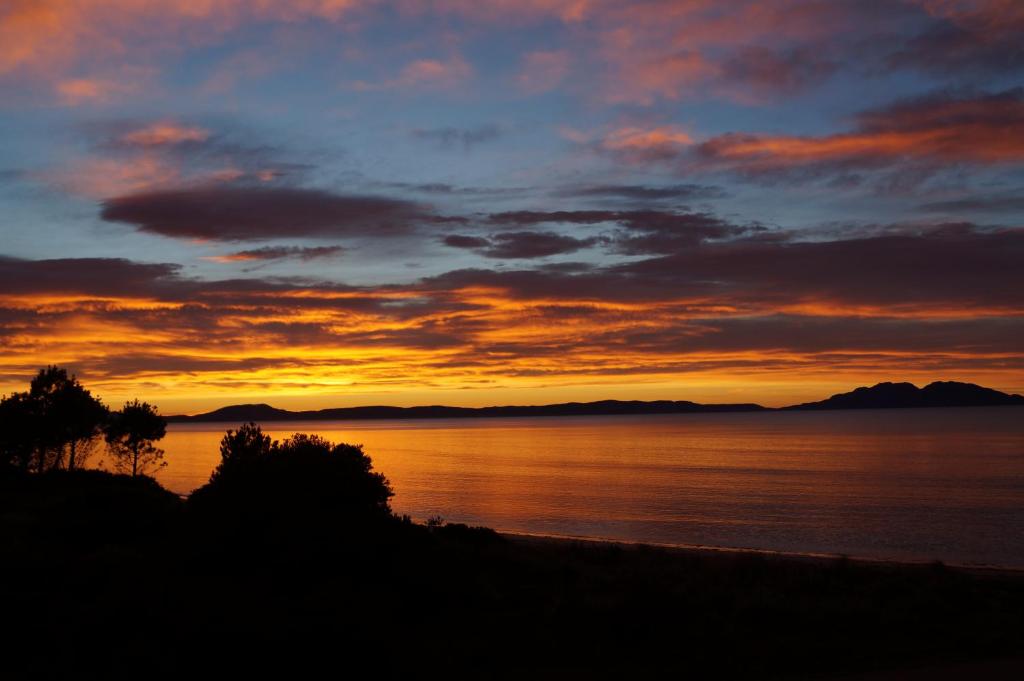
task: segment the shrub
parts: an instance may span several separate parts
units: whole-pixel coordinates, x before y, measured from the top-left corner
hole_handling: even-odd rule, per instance
[[[296,434],[280,443],[271,441],[256,424],[247,424],[234,431],[228,430],[221,442],[221,461],[207,485],[195,491],[189,499],[193,508],[234,516],[250,524],[261,519],[266,523],[286,523],[313,528],[323,521],[352,523],[392,517],[389,501],[393,493],[386,477],[372,470],[372,461],[358,445],[336,444],[315,435]]]

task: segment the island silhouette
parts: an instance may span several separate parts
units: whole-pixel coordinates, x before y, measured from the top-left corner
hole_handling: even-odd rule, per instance
[[[705,404],[689,401],[630,401],[608,400],[535,405],[491,406],[474,408],[436,405],[408,407],[384,406],[366,406],[297,411],[280,409],[264,403],[233,405],[194,415],[176,415],[167,417],[170,422],[213,422],[411,419],[576,416],[744,412],[797,410],[875,409],[995,406],[1024,405],[1024,396],[1006,393],[974,384],[954,381],[937,381],[920,388],[909,382],[885,382],[834,395],[824,400],[794,405],[775,409],[754,403]]]

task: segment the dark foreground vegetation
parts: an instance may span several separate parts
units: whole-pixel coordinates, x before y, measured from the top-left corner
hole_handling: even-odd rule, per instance
[[[273,444],[253,426],[225,436],[222,463],[207,485],[183,500],[149,478],[82,470],[35,473],[7,467],[0,478],[0,594],[6,631],[2,664],[9,678],[190,678],[211,673],[240,675],[279,672],[289,678],[432,676],[495,678],[639,678],[654,676],[828,678],[844,672],[994,658],[1024,651],[1024,580],[1010,573],[974,573],[942,567],[880,565],[508,538],[485,529],[433,522],[424,526],[393,515],[388,507],[389,487],[359,448],[304,436]]]
[[[149,473],[163,465],[163,451],[153,444],[165,436],[166,421],[152,405],[136,400],[126,403],[120,411],[111,411],[64,368],[50,366],[40,370],[30,383],[28,390],[0,397],[0,466],[39,473],[57,470],[84,469],[101,439],[106,445],[106,462],[116,471],[136,475]]]
[[[268,676],[287,678],[736,678],[836,678],[842,674],[1024,656],[1024,578],[1014,573],[963,571],[940,566],[896,566],[503,537],[488,529],[431,521],[423,525],[395,515],[390,508],[391,487],[360,448],[301,434],[275,443],[252,424],[227,432],[221,444],[221,462],[206,485],[183,499],[139,471],[139,460],[152,462],[162,426],[153,409],[132,402],[115,416],[95,407],[72,378],[50,368],[28,392],[5,399],[0,418],[0,655],[1,678],[145,679]],[[81,469],[82,454],[101,435],[127,474]],[[54,417],[75,401],[93,415],[65,429]]]

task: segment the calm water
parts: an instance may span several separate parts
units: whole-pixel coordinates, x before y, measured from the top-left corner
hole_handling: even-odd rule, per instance
[[[995,408],[802,413],[723,414],[456,420],[274,423],[266,431],[278,439],[297,431],[318,433],[332,440],[361,444],[395,488],[394,509],[420,520],[432,516],[509,531],[665,543],[851,555],[891,559],[928,560],[1024,567],[1024,408]],[[162,443],[169,463],[159,476],[169,488],[184,493],[204,483],[218,459],[218,442],[225,429],[238,424],[176,424]]]

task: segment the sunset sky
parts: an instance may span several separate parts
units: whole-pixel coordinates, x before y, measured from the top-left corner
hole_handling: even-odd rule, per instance
[[[257,400],[288,408],[384,404],[521,404],[613,398],[793,403],[884,380],[964,380],[1024,393],[1024,3],[1017,0],[379,0],[1,0],[0,16],[0,394],[22,389],[40,365],[66,365],[111,405],[139,396],[174,414]]]

